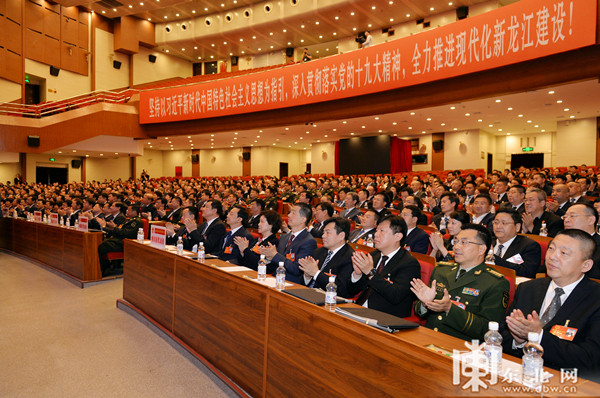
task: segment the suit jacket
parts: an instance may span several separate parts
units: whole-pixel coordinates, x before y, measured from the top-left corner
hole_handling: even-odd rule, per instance
[[[596,244],[596,248],[593,254],[592,258],[594,262],[593,267],[585,274],[591,278],[600,279],[600,236],[598,233],[594,233],[592,236]]]
[[[78,209],[71,214],[70,219],[70,225],[76,225],[78,218],[81,213],[81,211],[82,210]]]
[[[493,225],[492,225],[494,218],[494,214],[490,212],[479,222],[479,224],[484,226],[487,227],[491,234],[494,236],[493,229]]]
[[[501,197],[499,197],[497,201],[495,203],[500,205],[501,204],[508,203],[508,197],[506,192],[504,193],[503,193]]]
[[[324,227],[323,222],[319,223],[316,223],[312,226],[314,227],[310,229],[310,234],[315,238],[322,238],[323,234],[323,231]]]
[[[323,270],[323,264],[328,254],[329,250],[324,247],[317,248],[313,253],[312,257],[318,261],[318,266],[321,271],[316,277],[314,287],[325,290],[329,280],[329,275],[336,275],[337,295],[346,298],[351,298],[348,289],[348,284],[350,281],[350,277],[353,271],[352,258],[352,254],[354,250],[351,246],[346,243],[330,260]],[[313,279],[307,284],[310,285]]]
[[[183,208],[180,208],[174,211],[169,210],[166,215],[161,219],[172,223],[179,223],[181,219]]]
[[[146,206],[142,206],[140,210],[140,213],[149,213],[150,215],[150,220],[154,220],[158,219],[158,215],[156,207],[152,203]]]
[[[348,212],[347,210],[342,211],[340,215],[342,217],[356,222],[360,222],[358,216],[362,214],[362,213],[359,209],[355,207]]]
[[[99,215],[91,218],[88,222],[88,229],[101,230],[103,229],[101,227],[97,220],[98,218],[102,218],[101,215]]]
[[[425,254],[427,254],[429,247],[430,242],[429,239],[429,235],[423,230],[417,227],[416,227],[409,233],[408,233],[405,239],[405,248],[407,251]]]
[[[200,233],[199,242],[203,242],[205,248],[205,252],[210,254],[217,255],[220,253],[223,244],[223,240],[227,234],[226,225],[217,217],[210,225],[205,231],[206,226],[207,222],[202,223],[198,228],[198,230]]]
[[[525,236],[520,235],[516,235],[510,246],[506,249],[501,257],[494,255],[495,260],[495,264],[501,266],[513,269],[516,271],[517,276],[520,276],[530,278],[535,278],[536,273],[541,263],[541,247],[537,242]],[[516,263],[513,257],[518,254],[523,261],[521,264]],[[509,259],[513,259],[513,261],[508,261]]]
[[[580,376],[593,379],[597,382],[600,380],[600,319],[600,284],[584,277],[561,306],[555,316],[544,326],[541,344],[544,349],[544,365],[557,369],[562,368],[577,368]],[[539,278],[518,285],[513,301],[507,313],[509,314],[514,309],[520,309],[526,317],[534,310],[539,313],[549,285],[551,278]],[[504,352],[519,357],[523,355],[522,349],[513,350],[512,346],[513,340],[505,321],[502,321],[499,330],[503,337]],[[568,326],[578,329],[572,341],[561,339],[550,332],[554,325],[564,325],[568,321]]]
[[[117,216],[113,217],[112,220],[117,226],[120,225],[124,224],[127,220],[127,219],[122,213],[118,213]]]
[[[277,253],[271,261],[276,268],[279,262],[284,262],[286,273],[286,280],[303,285],[303,273],[300,269],[297,261],[302,258],[304,258],[312,255],[317,246],[316,242],[313,236],[309,233],[307,229],[303,229],[291,243],[289,247],[286,249],[288,242],[292,237],[292,233],[290,232],[282,236],[279,241],[277,248]]]
[[[541,217],[534,219],[534,223],[533,228],[531,233],[534,234],[539,235],[540,230],[542,221],[545,221],[548,232],[548,237],[555,237],[557,233],[564,229],[564,223],[562,219],[557,215],[547,211],[544,211]]]
[[[242,258],[240,264],[254,270],[257,270],[259,259],[260,261],[260,254],[258,251],[258,247],[264,246],[268,246],[270,244],[277,246],[279,242],[279,239],[274,233],[265,239],[254,242],[254,245],[250,245],[244,250]],[[278,265],[279,264],[269,263],[267,265],[267,273],[270,274],[274,273]]]
[[[199,244],[201,236],[199,229],[197,229],[191,232],[192,233],[188,232],[185,226],[181,226],[176,232],[173,237],[167,237],[166,243],[170,245],[176,245],[179,237],[183,238],[182,239],[184,249],[190,251],[192,250],[193,246]]]
[[[356,243],[360,239],[366,240],[367,236],[370,234],[374,235],[376,230],[375,228],[367,230],[363,230],[361,227],[360,229],[356,229],[352,231],[351,232],[348,241],[351,243]]]
[[[366,275],[363,274],[359,280],[354,284],[350,278],[348,286],[350,296],[353,296],[362,291],[361,296],[371,287],[371,292],[367,299],[368,308],[385,312],[400,317],[407,317],[411,315],[412,304],[416,298],[410,289],[410,281],[414,278],[420,278],[420,274],[421,270],[419,262],[404,249],[400,249],[393,257],[388,260],[381,273],[376,273],[371,279]],[[381,257],[381,253],[378,249],[370,253],[373,258],[374,268],[379,262]]]
[[[260,213],[259,215],[250,217],[250,218],[248,221],[248,228],[257,229],[260,221]]]
[[[380,220],[384,218],[385,217],[392,215],[391,211],[387,208],[384,208],[378,211],[378,212],[380,216]],[[376,209],[375,211],[377,211]]]
[[[418,299],[415,305],[415,314],[426,318],[426,326],[440,332],[466,340],[476,339],[483,341],[484,334],[488,331],[488,325],[489,321],[501,322],[505,314],[509,299],[509,283],[504,276],[483,263],[475,267],[457,280],[458,264],[454,263],[438,263],[432,273],[430,282],[436,279],[436,299],[442,299],[444,289],[447,289],[452,300],[456,301],[458,305],[453,303],[448,313],[441,313],[429,311]]]
[[[253,246],[255,240],[253,236],[242,225],[235,233],[228,237],[227,238],[227,234],[222,244],[221,249],[218,255],[219,259],[225,261],[238,265],[242,263],[242,255],[238,246],[234,242],[234,237],[243,237],[249,240],[250,246]]]
[[[562,208],[560,207],[553,213],[561,218],[564,214],[565,216],[566,211],[571,205],[572,204],[568,201],[563,204]]]

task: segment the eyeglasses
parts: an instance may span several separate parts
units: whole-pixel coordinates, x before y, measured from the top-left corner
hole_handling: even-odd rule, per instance
[[[582,216],[590,216],[592,215],[578,214],[566,214],[562,216],[561,215],[561,219],[565,220],[567,219],[574,218]]]
[[[480,245],[485,245],[482,243],[474,242],[469,240],[465,238],[461,239],[456,239],[454,245],[465,245],[469,244]]]

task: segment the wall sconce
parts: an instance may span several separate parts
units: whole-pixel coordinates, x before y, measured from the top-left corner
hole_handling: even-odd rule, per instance
[[[73,52],[72,47],[69,47],[68,49],[69,55],[72,55]]]
[[[461,142],[459,142],[459,152],[462,154],[466,154],[467,150],[467,145],[465,143]]]
[[[328,155],[326,151],[322,151],[322,158],[324,161],[327,160]]]
[[[216,161],[216,157],[214,156],[212,156],[210,160],[210,162],[214,164]]]

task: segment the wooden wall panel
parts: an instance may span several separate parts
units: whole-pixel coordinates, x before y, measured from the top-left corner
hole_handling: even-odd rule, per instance
[[[76,53],[76,60],[77,60],[75,72],[83,75],[87,76],[89,72],[89,68],[88,67],[89,63],[87,55],[87,50],[79,47],[75,49]]]
[[[29,0],[26,0],[24,5],[25,5],[25,19],[24,27],[33,30],[40,33],[43,32],[44,26],[44,7],[40,4],[33,2]]]
[[[70,44],[75,45],[79,42],[78,37],[79,29],[77,20],[76,20],[62,14],[61,21],[61,41]]]
[[[47,7],[44,10],[44,34],[53,38],[58,39],[60,38],[60,16],[58,13]]]
[[[89,46],[88,41],[88,35],[89,37],[88,30],[88,25],[81,22],[81,20],[79,21],[78,30],[78,41],[77,45],[81,48],[85,50],[88,50]]]
[[[14,82],[18,83],[22,83],[23,77],[23,73],[22,58],[20,54],[16,54],[10,51],[5,51],[5,59],[6,71],[3,77]]]
[[[46,64],[59,67],[60,65],[60,42],[56,39],[47,36],[45,37],[44,56],[45,62]]]
[[[120,18],[120,20],[115,22],[114,39],[114,50],[126,54],[134,54],[139,52],[139,41],[137,31],[137,27],[136,18],[124,16]]]
[[[8,19],[4,23],[4,34],[6,38],[5,44],[5,48],[12,51],[17,54],[22,54],[21,29],[21,25]]]
[[[0,15],[5,15],[6,7],[6,1],[8,0],[0,0]]]
[[[61,58],[60,59],[60,65],[61,69],[63,69],[75,72],[79,68],[77,67],[78,61],[78,48],[75,46],[65,42],[61,42],[60,47]]]
[[[29,59],[35,60],[41,62],[45,62],[44,56],[45,50],[44,52],[45,38],[42,33],[34,31],[28,28],[24,28],[24,41],[25,45],[24,52],[24,56]]]
[[[22,17],[21,0],[6,0],[5,16],[20,25],[22,22]]]
[[[138,39],[140,44],[146,47],[152,48],[156,46],[155,33],[155,25],[149,21],[145,20],[136,20],[137,26],[136,30],[138,34]]]
[[[63,16],[73,20],[78,20],[79,18],[79,9],[76,7],[61,7],[61,12]]]

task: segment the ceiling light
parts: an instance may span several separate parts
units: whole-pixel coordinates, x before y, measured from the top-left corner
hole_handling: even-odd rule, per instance
[[[182,48],[182,51],[185,51],[185,48]]]
[[[553,90],[552,90],[547,93],[551,95],[555,93],[555,91]]]
[[[105,11],[103,9],[102,13],[105,14]]]
[[[323,136],[326,138],[329,136],[326,134]]]
[[[164,19],[167,19],[167,16],[164,16]]]
[[[350,15],[353,16],[356,14],[353,12],[351,12]]]
[[[573,115],[570,116],[571,120],[572,119],[576,117]]]
[[[338,20],[339,18],[339,16],[335,16],[335,18],[333,19]]]
[[[358,29],[355,27],[354,26],[353,31],[356,31]]]
[[[199,48],[196,46],[194,46],[194,49],[197,50]]]
[[[406,17],[409,18],[410,18],[410,14],[406,14]]]
[[[502,128],[499,128],[498,131],[501,132],[502,132]]]
[[[465,113],[465,116],[470,116],[470,113]]]
[[[409,126],[408,129],[411,130],[414,128],[411,126]]]
[[[169,50],[167,49],[164,51],[167,53],[169,53]]]
[[[269,36],[273,36],[273,32],[268,33],[271,35]]]
[[[431,121],[431,118],[428,118],[425,120],[430,121]]]
[[[270,47],[273,48],[273,46]]]
[[[301,28],[304,28],[305,26],[306,25],[301,25]]]
[[[321,35],[319,35],[319,38],[322,39],[324,37]]]
[[[318,25],[319,25],[319,21],[316,21],[315,24]]]
[[[115,8],[113,8],[113,11],[116,12],[118,10]]]
[[[560,104],[564,102],[562,100],[558,100],[557,99],[556,103]]]
[[[478,119],[478,122],[482,122],[482,119]]]
[[[197,12],[194,10],[192,10],[192,13],[195,14]]]
[[[493,127],[493,124],[489,124],[488,127]]]
[[[345,124],[348,122],[346,121],[341,122],[344,124]]]
[[[523,114],[519,114],[518,117],[523,117],[524,115]]]
[[[350,132],[350,135],[354,135],[353,131],[351,134]]]
[[[287,29],[284,29],[282,30],[284,34],[285,33],[287,32]]]
[[[242,54],[246,53],[244,52],[246,51],[241,51]]]
[[[451,110],[455,110],[457,108],[455,106],[451,106],[450,108]]]
[[[501,99],[496,99],[495,101],[496,103],[500,103],[501,101]]]
[[[301,39],[302,44],[304,41],[304,39]]]
[[[176,17],[179,17],[179,13],[176,13]]]
[[[512,107],[508,107],[508,108],[506,109],[510,111],[514,109]]]
[[[538,125],[534,125],[534,128],[538,128],[540,126]]]
[[[445,126],[445,123],[441,123],[441,126]]]
[[[411,112],[410,115],[415,115],[415,112]]]
[[[147,18],[148,21],[151,21],[151,18]]]
[[[291,45],[291,42],[286,43],[289,45]]]
[[[434,7],[430,7],[430,11],[434,11]]]
[[[131,9],[133,6],[131,5],[127,6]]]
[[[570,110],[569,108],[564,108],[565,113],[566,112]]]
[[[258,51],[261,51],[263,49],[259,48],[258,47]]]
[[[454,132],[455,131],[459,130],[457,128],[453,128]]]
[[[228,45],[227,44],[226,40],[225,42],[223,42],[224,45]]]

